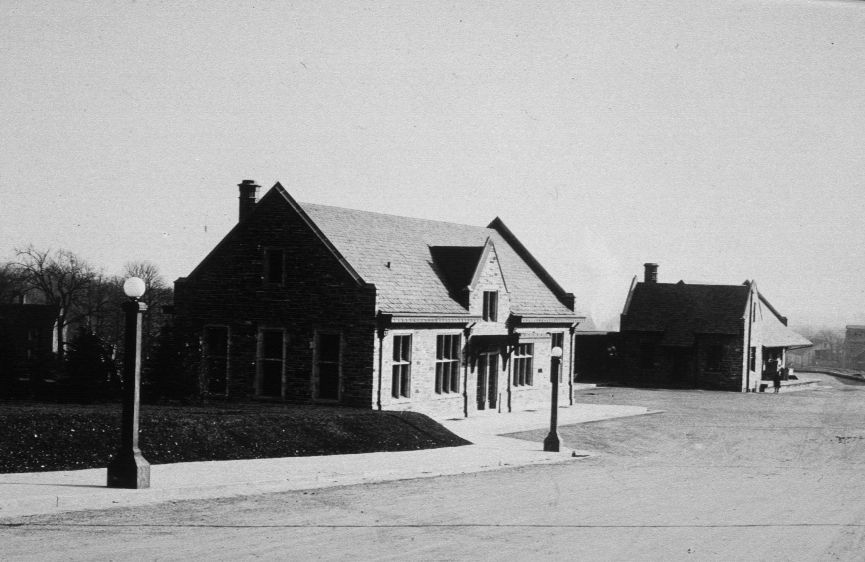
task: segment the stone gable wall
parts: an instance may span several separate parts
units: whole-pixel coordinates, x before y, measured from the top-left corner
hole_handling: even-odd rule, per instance
[[[286,335],[284,400],[294,402],[309,402],[315,400],[314,357],[313,343],[316,331],[341,333],[342,340],[340,404],[369,407],[372,395],[373,349],[375,338],[375,287],[360,287],[297,213],[282,199],[272,198],[266,206],[257,207],[250,219],[242,223],[222,241],[194,275],[175,286],[176,328],[189,336],[200,335],[206,325],[228,326],[229,330],[229,396],[248,397],[256,395],[256,360],[259,328],[283,328]],[[284,253],[284,284],[268,284],[264,280],[265,254],[266,249],[281,249]]]

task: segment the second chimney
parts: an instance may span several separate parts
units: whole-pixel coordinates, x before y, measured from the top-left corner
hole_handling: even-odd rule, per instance
[[[253,180],[244,180],[238,185],[239,189],[239,221],[241,221],[248,216],[255,206],[257,201],[257,195],[259,187]]]
[[[658,264],[654,263],[644,263],[645,273],[644,282],[648,284],[649,283],[656,284],[658,278],[657,274],[658,268]]]

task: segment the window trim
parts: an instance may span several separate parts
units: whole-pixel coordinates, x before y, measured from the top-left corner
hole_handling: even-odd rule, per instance
[[[411,398],[411,373],[412,351],[413,341],[412,334],[407,333],[405,334],[395,334],[392,336],[391,389],[391,396],[395,399]],[[398,340],[402,343],[397,347]]]
[[[460,369],[462,361],[462,334],[458,333],[436,334],[435,384],[435,395],[447,395],[460,394]],[[447,341],[451,342],[443,345]]]
[[[518,343],[514,348],[512,356],[513,366],[513,386],[519,388],[534,386],[534,343],[527,342],[525,343]]]
[[[268,326],[259,326],[257,334],[256,361],[256,396],[266,398],[285,397],[286,377],[285,368],[287,352],[287,347],[288,339],[286,330],[282,327]],[[263,394],[263,387],[264,371],[263,367],[266,362],[281,363],[280,374],[280,393],[277,395]],[[278,332],[282,334],[281,359],[269,358],[264,357],[264,332]]]
[[[483,290],[483,300],[482,317],[484,321],[494,322],[498,322],[499,290]]]

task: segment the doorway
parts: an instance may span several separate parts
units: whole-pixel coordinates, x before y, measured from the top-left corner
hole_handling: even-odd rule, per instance
[[[497,409],[498,387],[498,352],[485,352],[478,355],[477,372],[477,410],[493,410]]]

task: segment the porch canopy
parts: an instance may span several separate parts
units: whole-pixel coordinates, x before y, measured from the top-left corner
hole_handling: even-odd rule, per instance
[[[773,314],[768,314],[764,319],[762,327],[762,343],[763,347],[772,348],[776,347],[778,348],[797,349],[809,347],[813,345],[809,340],[791,330],[786,326]]]

